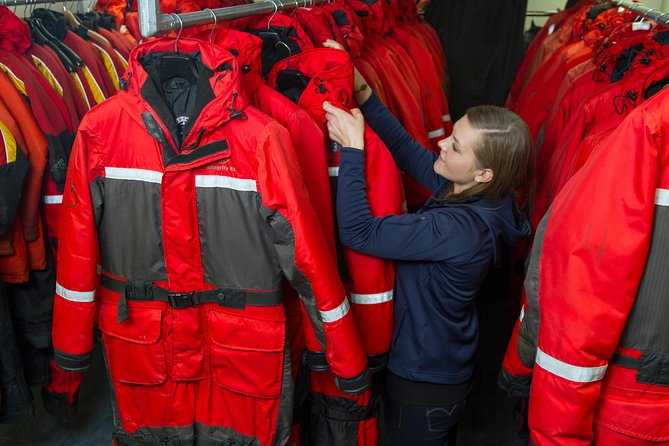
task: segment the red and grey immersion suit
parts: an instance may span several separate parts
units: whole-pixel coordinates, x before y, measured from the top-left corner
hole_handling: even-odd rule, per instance
[[[666,321],[669,316],[668,238],[669,206],[669,127],[666,117],[669,112],[669,92],[665,89],[633,111],[601,144],[602,149],[597,151],[558,195],[546,220],[538,286],[540,319],[536,363],[531,391],[529,420],[532,440],[536,445],[637,445],[666,444],[669,440],[669,334]],[[594,200],[584,191],[604,190],[616,194],[613,200]]]
[[[378,440],[378,412],[379,396],[371,391],[355,396],[344,395],[332,383],[332,371],[327,371],[327,365],[320,354],[314,352],[307,336],[307,348],[312,351],[306,356],[311,369],[320,370],[312,373],[310,418],[306,424],[308,445],[375,445]],[[364,255],[341,247],[340,270],[344,281],[349,287],[352,306],[369,360],[371,370],[380,370],[384,368],[392,331],[392,303],[394,283],[394,267],[392,262]],[[268,76],[268,83],[295,101],[303,108],[325,129],[326,120],[322,105],[325,100],[338,106],[347,109],[355,105],[352,98],[353,65],[346,51],[327,49],[312,49],[277,63]],[[402,205],[401,177],[390,154],[376,134],[367,126],[365,133],[367,192],[372,213],[377,216],[401,213]],[[332,182],[332,193],[336,195],[336,180],[339,163],[339,146],[327,140],[328,168]]]
[[[124,90],[87,114],[80,127],[69,168],[62,215],[53,336],[57,363],[68,371],[88,368],[93,344],[92,328],[96,319],[101,330],[114,393],[115,440],[118,445],[169,444],[283,444],[289,434],[292,390],[281,291],[284,274],[299,292],[340,387],[349,392],[364,391],[368,384],[364,352],[348,301],[316,219],[286,130],[249,105],[240,88],[237,62],[231,54],[211,44],[187,38],[178,40],[179,54],[172,39],[160,39],[138,46],[131,55]],[[101,295],[95,295],[98,252],[102,268]],[[187,92],[195,96],[191,102],[178,100]]]

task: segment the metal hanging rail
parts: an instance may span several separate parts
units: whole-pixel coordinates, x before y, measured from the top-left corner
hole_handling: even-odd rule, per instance
[[[0,0],[0,6],[14,6],[33,5],[38,4],[59,3],[65,3],[73,0]]]
[[[164,14],[161,9],[158,0],[139,0],[138,5],[139,25],[141,34],[145,37],[155,36],[194,26],[212,24],[222,21],[274,12],[280,12],[322,3],[326,0],[271,0],[243,5],[219,8],[179,14]]]
[[[660,10],[648,7],[642,4],[627,0],[612,0],[612,4],[631,10],[636,13],[645,18],[650,19],[663,26],[669,27],[669,12],[664,12]]]
[[[527,11],[526,12],[526,17],[546,17],[551,16],[559,12],[559,10],[529,10]]]

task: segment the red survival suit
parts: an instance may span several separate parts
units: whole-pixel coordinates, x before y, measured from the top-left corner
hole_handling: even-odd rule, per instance
[[[345,396],[332,385],[331,372],[325,371],[327,367],[321,355],[310,352],[307,360],[312,369],[324,371],[312,373],[310,420],[306,424],[308,445],[375,445],[378,440],[378,394],[369,392],[356,396]],[[352,306],[369,360],[371,371],[384,369],[392,332],[392,302],[394,283],[394,268],[392,262],[367,256],[341,247],[343,256],[339,263],[343,281],[349,285]],[[326,120],[322,105],[326,100],[340,107],[348,108],[352,106],[353,65],[346,51],[327,49],[315,49],[307,51],[276,64],[268,77],[268,83],[301,106],[325,129]],[[377,216],[401,213],[402,193],[399,172],[388,150],[370,128],[366,128],[365,140],[366,150],[366,173],[368,180],[368,196],[372,213]],[[327,140],[328,169],[332,180],[332,193],[336,195],[336,180],[339,163],[339,145]]]
[[[648,445],[669,443],[669,377],[666,372],[669,361],[669,337],[666,321],[669,316],[667,264],[669,192],[669,146],[666,117],[669,112],[669,93],[666,89],[635,110],[602,142],[601,147],[557,196],[547,220],[538,286],[540,322],[537,354],[530,400],[530,424],[532,440],[537,445]],[[615,199],[595,200],[585,192],[596,190],[615,194]]]
[[[349,304],[311,207],[286,130],[250,106],[240,90],[237,62],[231,54],[209,43],[187,38],[179,39],[179,53],[174,54],[174,39],[159,39],[134,49],[124,81],[126,89],[88,113],[81,124],[70,163],[61,218],[60,246],[53,333],[57,364],[68,370],[84,370],[90,362],[95,319],[100,327],[113,386],[115,422],[114,438],[118,446],[199,441],[270,444],[285,442],[290,428],[292,386],[288,351],[285,342],[285,316],[281,300],[281,285],[284,274],[301,295],[341,389],[352,393],[364,391],[368,385],[366,360]],[[189,105],[161,89],[172,77],[171,92],[183,87],[196,96]],[[102,295],[95,295],[98,252],[102,270]]]

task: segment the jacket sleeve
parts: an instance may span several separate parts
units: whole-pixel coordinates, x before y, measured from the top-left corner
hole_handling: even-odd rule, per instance
[[[28,162],[22,150],[18,145],[16,140],[8,128],[0,121],[0,235],[3,236],[8,234],[14,222],[14,218],[20,203],[22,194],[24,181],[28,170]]]
[[[592,445],[594,416],[601,389],[601,383],[624,328],[642,277],[649,247],[659,174],[659,156],[667,157],[666,153],[659,153],[657,148],[665,146],[659,123],[662,118],[646,116],[644,109],[637,109],[603,142],[601,150],[595,153],[557,196],[548,219],[542,249],[538,289],[540,317],[536,362],[531,390],[529,422],[532,441],[539,445]],[[592,195],[598,191],[615,191],[615,197],[602,199]]]
[[[65,371],[77,371],[84,370],[89,367],[93,345],[93,326],[96,314],[95,297],[97,274],[98,243],[90,190],[90,185],[96,174],[89,169],[95,132],[90,130],[85,119],[75,140],[67,175],[60,220],[59,249],[52,335],[55,352],[55,362]]]
[[[375,217],[371,214],[365,193],[366,183],[364,173],[364,151],[345,147],[342,151],[338,185],[337,212],[340,239],[343,244],[352,249],[368,255],[395,260],[421,261],[428,260],[434,261],[466,259],[479,247],[473,246],[470,242],[481,238],[482,231],[487,231],[485,224],[470,216],[466,210],[453,209],[448,212],[399,215],[390,215],[382,217]]]
[[[287,131],[277,123],[270,123],[260,137],[261,145],[256,152],[258,163],[258,187],[262,197],[261,212],[270,228],[280,265],[286,277],[299,294],[306,308],[317,335],[324,347],[327,361],[331,369],[339,378],[340,389],[348,393],[358,393],[367,389],[369,379],[366,368],[366,359],[360,338],[343,285],[339,279],[336,262],[330,252],[314,211],[309,202],[307,191],[301,176],[298,162]]]
[[[422,185],[433,191],[437,189],[444,181],[433,170],[433,165],[436,159],[437,155],[422,146],[411,137],[393,115],[381,102],[376,94],[373,94],[360,108],[366,120],[390,151],[398,167]]]

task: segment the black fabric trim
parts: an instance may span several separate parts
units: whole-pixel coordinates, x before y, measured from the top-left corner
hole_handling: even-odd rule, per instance
[[[640,359],[619,353],[615,353],[610,360],[610,364],[613,364],[617,366],[630,369],[639,370],[640,363]]]
[[[174,157],[167,165],[184,164],[188,164],[196,161],[228,150],[229,148],[228,144],[226,140],[218,140],[220,141],[215,141],[200,147],[187,154],[181,154]]]
[[[639,370],[637,377],[637,382],[647,384],[663,386],[669,386],[669,354],[656,352],[643,352],[640,359]]]
[[[87,370],[91,364],[92,353],[88,353],[79,355],[68,354],[60,351],[58,349],[54,349],[54,359],[57,365],[65,371],[69,371],[74,372]]]
[[[326,357],[324,352],[316,352],[305,350],[302,356],[302,363],[306,365],[311,370],[319,372],[329,370],[329,366],[327,362]]]
[[[28,161],[24,155],[20,147],[16,143],[16,160],[6,165],[0,166],[0,235],[7,234],[13,225],[16,212],[20,204],[25,179],[29,168]]]
[[[163,441],[157,440],[147,440],[140,437],[128,434],[120,433],[113,433],[113,439],[117,446],[179,446],[183,443],[178,439],[171,439]]]
[[[164,166],[168,165],[171,160],[177,155],[167,139],[158,123],[150,112],[145,112],[141,114],[147,132],[162,146],[163,162]]]
[[[355,402],[348,399],[329,396],[318,393],[312,393],[311,398],[310,410],[311,414],[320,417],[326,417],[332,420],[347,422],[353,421],[357,422],[379,417],[380,411],[380,397],[377,392],[370,400],[368,406],[360,406]]]
[[[77,414],[78,402],[78,397],[75,397],[71,405],[69,402],[67,393],[62,393],[50,392],[44,387],[41,391],[43,405],[46,411],[51,415],[65,421],[72,419]]]
[[[369,371],[372,373],[376,373],[385,370],[388,361],[389,353],[381,353],[383,354],[367,355],[368,365]]]
[[[509,397],[524,398],[529,398],[531,382],[531,377],[519,376],[513,375],[509,373],[503,367],[500,371],[497,382],[498,387],[504,391]]]
[[[669,44],[669,31],[661,31],[663,32],[659,32],[653,36],[653,40],[654,40],[664,46],[665,45]]]
[[[69,159],[69,152],[71,151],[72,143],[71,136],[67,130],[64,130],[57,135],[52,135],[44,134],[48,144],[48,168],[52,179],[55,183],[59,192],[63,193]]]
[[[371,375],[368,369],[366,369],[357,376],[352,378],[343,378],[335,375],[335,382],[338,388],[348,395],[358,395],[368,390],[371,384]]]

